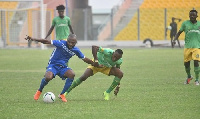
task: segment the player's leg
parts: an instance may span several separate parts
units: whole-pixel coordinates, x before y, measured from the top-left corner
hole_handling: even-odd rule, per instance
[[[199,85],[199,73],[200,71],[198,62],[200,62],[198,60],[194,60],[194,65],[195,79],[195,85]]]
[[[51,71],[47,71],[44,78],[41,80],[41,83],[39,88],[35,94],[34,97],[35,100],[38,100],[41,94],[44,87],[45,86],[47,85],[49,81],[53,79],[54,76],[52,72]]]
[[[199,85],[199,71],[200,73],[199,63],[198,63],[200,60],[200,49],[196,48],[195,48],[192,55],[192,59],[194,60],[194,65],[195,79],[195,85]]]
[[[61,74],[61,77],[67,78],[64,86],[62,91],[61,92],[59,96],[62,100],[63,102],[67,102],[67,101],[64,94],[69,88],[71,85],[74,79],[75,75],[75,73],[73,72],[74,71],[69,68],[65,68],[66,71],[65,72],[63,76]]]
[[[73,81],[72,85],[70,87],[66,92],[65,95],[66,95],[73,89],[77,86],[79,85],[89,77],[93,75],[93,70],[89,68],[87,68],[84,73],[81,77]]]
[[[187,76],[185,83],[185,84],[189,84],[190,80],[192,80],[193,77],[191,75],[190,69],[191,70],[190,66],[190,62],[192,59],[192,52],[191,54],[192,50],[188,48],[185,48],[184,51],[184,63],[185,69]]]
[[[109,75],[114,75],[115,76],[113,81],[109,88],[104,92],[104,97],[105,95],[104,99],[106,100],[109,100],[109,95],[112,90],[120,83],[122,76],[123,78],[123,73],[119,68],[113,67],[110,69]]]
[[[173,44],[173,36],[170,35],[171,41],[171,46],[173,49],[175,44]]]

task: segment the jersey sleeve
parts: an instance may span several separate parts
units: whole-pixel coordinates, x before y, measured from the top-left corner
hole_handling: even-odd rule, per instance
[[[63,44],[62,42],[67,42],[66,41],[58,40],[51,40],[51,44],[57,47],[62,47],[62,43]]]
[[[100,47],[99,48],[98,52],[102,53],[106,55],[110,54],[111,51],[112,53],[112,50],[108,48],[104,48]]]
[[[68,25],[71,25],[71,21],[69,17],[68,21]]]
[[[85,55],[81,52],[79,48],[78,47],[75,53],[80,59],[84,59],[85,57]]]
[[[121,65],[123,60],[122,59],[121,57],[117,62],[116,65],[116,67],[120,67],[120,65]]]
[[[185,29],[185,22],[183,22],[179,30],[182,31],[186,30]]]

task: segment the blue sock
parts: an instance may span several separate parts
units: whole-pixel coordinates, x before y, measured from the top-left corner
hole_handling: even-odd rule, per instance
[[[71,85],[73,81],[73,79],[67,78],[66,82],[65,83],[64,87],[61,93],[62,94],[63,94],[68,90]]]
[[[42,92],[42,91],[45,85],[46,86],[48,83],[45,79],[44,77],[41,81],[40,88],[38,90]]]

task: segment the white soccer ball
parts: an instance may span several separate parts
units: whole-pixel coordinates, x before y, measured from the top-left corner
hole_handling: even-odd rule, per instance
[[[46,92],[43,96],[43,101],[47,103],[53,103],[55,100],[55,95],[51,92]]]
[[[167,29],[170,30],[173,28],[170,26],[168,26]]]

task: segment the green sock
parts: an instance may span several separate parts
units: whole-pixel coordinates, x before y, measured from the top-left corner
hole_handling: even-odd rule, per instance
[[[117,77],[115,77],[111,85],[106,92],[109,93],[119,84],[121,79]]]
[[[185,70],[189,79],[191,76],[190,70],[190,66],[189,68],[185,68]]]
[[[74,88],[82,83],[82,82],[79,77],[78,79],[74,80],[72,84],[68,90],[66,92],[68,93]]]
[[[199,70],[200,72],[199,67],[194,67],[195,77],[196,80],[194,81],[198,81],[199,77]]]

